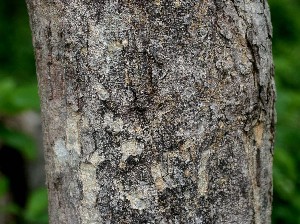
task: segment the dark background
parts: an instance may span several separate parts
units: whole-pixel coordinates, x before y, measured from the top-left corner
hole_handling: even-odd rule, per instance
[[[44,187],[43,168],[41,161],[40,142],[36,139],[40,139],[39,110],[39,103],[34,61],[28,17],[24,0],[0,0],[0,223],[22,223],[39,224],[48,223],[47,212],[47,194]],[[275,74],[277,90],[277,120],[276,143],[274,161],[274,195],[272,223],[300,224],[300,104],[300,0],[269,0],[273,25],[273,51],[275,66]]]

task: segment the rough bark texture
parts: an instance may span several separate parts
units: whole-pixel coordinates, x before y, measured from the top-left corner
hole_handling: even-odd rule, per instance
[[[42,108],[50,218],[51,224],[127,223],[270,223],[272,192],[272,163],[274,131],[274,90],[271,48],[271,35],[272,31],[268,6],[265,0],[93,0],[27,0],[33,35]]]

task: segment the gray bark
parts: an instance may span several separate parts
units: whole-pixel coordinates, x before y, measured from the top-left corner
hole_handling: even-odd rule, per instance
[[[265,0],[172,0],[97,0],[27,0],[33,35],[42,112],[50,219],[50,223],[90,224],[97,223],[270,223],[272,192],[272,164],[274,129],[274,88],[271,43],[272,32],[268,5]]]

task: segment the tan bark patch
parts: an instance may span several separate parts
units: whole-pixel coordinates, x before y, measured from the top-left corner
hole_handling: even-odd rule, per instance
[[[263,137],[264,127],[263,123],[258,123],[254,128],[254,130],[255,140],[257,144],[260,147],[261,146]]]

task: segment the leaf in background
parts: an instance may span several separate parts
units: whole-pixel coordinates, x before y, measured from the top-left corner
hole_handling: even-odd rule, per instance
[[[5,214],[14,215],[18,217],[20,217],[22,213],[22,210],[17,204],[13,203],[9,203],[5,205],[6,206],[1,207],[0,213],[1,212]]]
[[[11,130],[5,127],[0,124],[0,141],[5,144],[20,151],[25,158],[31,160],[35,159],[37,154],[36,145],[35,141],[30,137],[23,133],[13,130]]]
[[[7,107],[10,107],[9,100],[10,96],[12,95],[13,91],[15,88],[15,82],[11,79],[7,78],[5,79],[0,79],[0,114],[3,113],[4,113],[7,111]]]
[[[277,149],[275,155],[274,162],[276,165],[273,170],[275,191],[276,190],[279,194],[282,200],[290,200],[295,196],[297,189],[295,185],[295,181],[297,178],[297,170],[296,165],[294,159],[290,157],[290,155],[286,150],[282,149]]]
[[[0,198],[5,194],[7,193],[9,186],[7,178],[4,177],[6,176],[0,176]]]
[[[39,110],[39,104],[38,89],[36,85],[33,85],[17,86],[14,80],[10,78],[5,78],[7,79],[0,79],[0,114],[6,115],[10,115],[22,112],[23,111],[32,109],[37,110]]]
[[[24,217],[28,222],[29,223],[38,223],[40,224],[44,223],[48,223],[47,207],[48,205],[47,195],[47,191],[45,188],[41,188],[36,190],[32,192],[28,200],[28,202],[24,212]]]
[[[39,102],[38,89],[36,85],[27,85],[25,86],[24,86],[17,88],[11,96],[11,102],[18,111],[22,111],[28,109],[40,110],[39,109]]]

